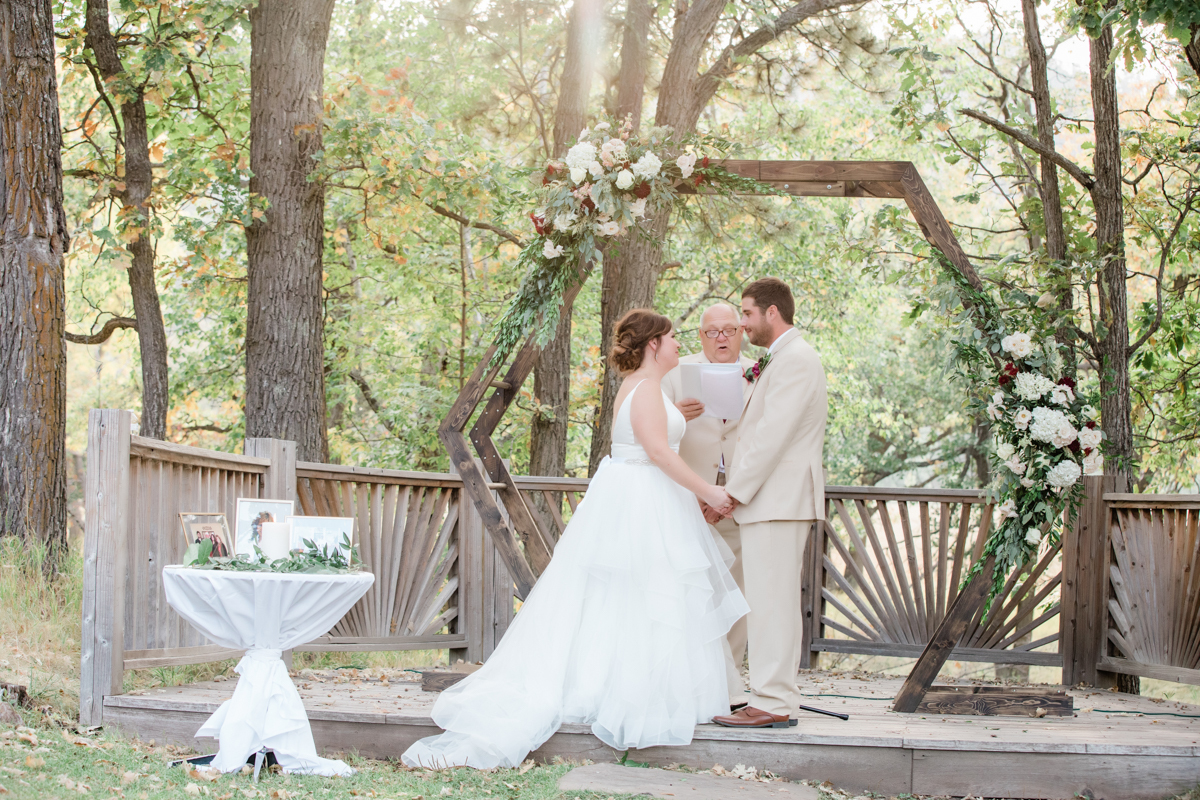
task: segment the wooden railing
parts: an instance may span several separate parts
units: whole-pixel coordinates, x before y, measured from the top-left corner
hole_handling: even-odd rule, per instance
[[[807,651],[907,657],[918,656],[956,598],[965,576],[980,556],[992,524],[993,510],[976,491],[829,486],[826,490],[827,518],[811,538],[805,579]],[[1012,576],[985,614],[982,610],[968,627],[951,657],[959,660],[1017,664],[1060,665],[1057,590],[1060,582],[1059,547],[1050,547],[1036,565]]]
[[[1109,515],[1109,545],[1107,556],[1107,648],[1102,646],[1099,663],[1103,670],[1200,685],[1200,495],[1148,495],[1108,493],[1103,496]]]
[[[102,722],[104,696],[122,693],[124,670],[209,662],[241,654],[211,643],[175,613],[165,601],[161,579],[162,567],[181,562],[185,545],[178,517],[179,512],[222,512],[234,526],[237,498],[292,499],[298,514],[355,517],[357,542],[366,568],[376,579],[371,589],[327,635],[296,649],[323,651],[448,649],[453,657],[476,661],[488,658],[513,617],[513,584],[470,503],[463,503],[462,480],[454,475],[297,463],[294,443],[267,439],[247,439],[245,455],[216,452],[132,436],[128,411],[94,410],[89,417],[80,698],[81,720],[90,726]]]
[[[215,452],[131,436],[129,411],[93,410],[89,416],[81,673],[81,721],[100,724],[105,695],[120,694],[126,669],[199,663],[237,655],[206,640],[172,611],[162,595],[161,569],[182,559],[184,544],[177,515],[181,512],[222,512],[233,522],[238,497],[293,499],[299,514],[354,517],[364,566],[377,577],[372,588],[328,634],[297,650],[373,650],[448,649],[453,657],[476,661],[488,658],[513,618],[514,582],[457,475],[297,463],[294,443],[267,439],[247,439],[244,455]],[[1010,579],[988,609],[972,620],[951,656],[957,660],[1062,666],[1064,682],[1110,685],[1118,672],[1200,684],[1200,497],[1114,494],[1112,478],[1088,478],[1086,505],[1062,543]],[[805,639],[802,666],[813,666],[819,652],[916,657],[939,625],[979,556],[993,521],[993,508],[975,491],[826,486],[826,516],[810,536],[802,582]],[[554,549],[586,489],[587,479],[517,477],[513,481],[542,545]]]

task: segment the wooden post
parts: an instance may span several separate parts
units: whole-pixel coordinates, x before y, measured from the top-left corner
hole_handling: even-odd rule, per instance
[[[1060,618],[1060,645],[1063,661],[1063,684],[1070,686],[1082,683],[1102,688],[1116,686],[1116,674],[1099,670],[1098,663],[1106,650],[1108,575],[1108,566],[1110,545],[1109,510],[1103,499],[1103,493],[1118,491],[1119,476],[1105,476],[1084,477],[1086,498],[1075,523],[1064,532],[1062,547],[1062,598]]]
[[[989,556],[982,568],[954,600],[902,686],[893,703],[893,710],[902,713],[915,712],[953,649],[962,637],[970,623],[982,606],[992,579],[995,562],[995,556]]]
[[[85,499],[84,576],[82,610],[80,696],[80,723],[85,726],[102,725],[104,696],[121,694],[123,687],[125,595],[127,564],[127,533],[129,518],[131,412],[123,410],[94,409],[89,412]]]
[[[297,459],[297,442],[270,438],[247,438],[244,442],[244,455],[270,459],[270,464],[264,473],[260,498],[265,499],[290,500],[294,502],[298,512],[299,506],[296,471]],[[288,669],[292,669],[294,650],[284,650],[281,656]]]
[[[464,491],[460,490],[458,499],[459,507],[459,558],[458,567],[459,583],[458,596],[459,614],[455,622],[455,632],[467,635],[467,644],[466,648],[452,649],[449,654],[450,664],[461,658],[469,664],[484,660],[483,567],[485,541],[482,522],[470,499]]]
[[[807,541],[802,562],[801,587],[802,628],[799,658],[799,669],[811,669],[816,667],[811,649],[813,639],[823,635],[821,624],[823,603],[822,590],[824,583],[824,556],[826,548],[826,524],[824,520],[819,520],[813,523]]]
[[[271,459],[271,463],[264,474],[261,498],[266,499],[291,500],[298,503],[296,470],[297,458],[297,444],[293,441],[268,438],[247,438],[244,443],[244,455]]]

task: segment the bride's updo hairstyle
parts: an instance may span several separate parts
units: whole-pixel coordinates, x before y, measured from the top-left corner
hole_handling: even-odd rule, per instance
[[[633,309],[626,313],[616,324],[612,348],[609,355],[611,362],[623,373],[635,371],[641,366],[645,348],[651,342],[669,333],[673,327],[671,320],[667,317],[648,309]]]

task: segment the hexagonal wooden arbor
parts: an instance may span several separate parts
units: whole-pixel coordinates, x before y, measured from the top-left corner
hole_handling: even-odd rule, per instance
[[[491,437],[534,366],[540,349],[530,334],[500,379],[502,363],[490,367],[498,346],[494,343],[485,353],[437,431],[487,531],[515,583],[517,596],[525,598],[552,555],[554,539],[543,529],[524,499]],[[982,283],[912,162],[726,160],[720,164],[731,172],[763,182],[794,196],[904,199],[927,240],[955,266],[975,289],[982,289]],[[897,699],[897,710],[914,710],[948,654],[982,601],[992,568],[991,560],[952,606]],[[468,434],[480,461],[472,456],[464,430],[489,389],[494,390]],[[582,281],[563,296],[564,308],[570,308],[582,285]],[[504,507],[503,511],[493,492],[497,493]]]

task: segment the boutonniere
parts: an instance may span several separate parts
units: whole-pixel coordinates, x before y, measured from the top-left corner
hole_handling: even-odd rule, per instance
[[[770,362],[772,354],[768,353],[763,356],[754,364],[744,371],[744,376],[745,380],[752,384],[759,378],[762,372]]]

